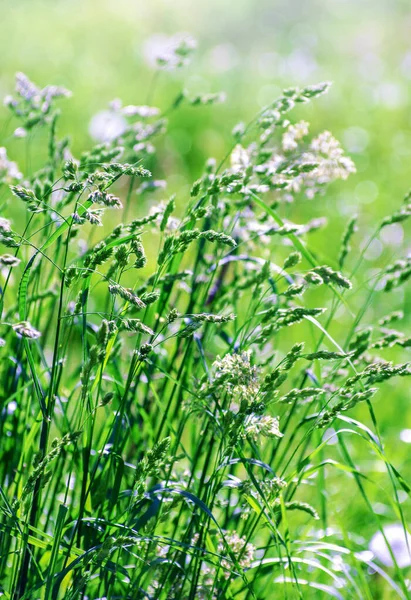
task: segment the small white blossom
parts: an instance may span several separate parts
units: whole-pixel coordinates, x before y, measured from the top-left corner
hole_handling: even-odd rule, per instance
[[[223,358],[217,357],[217,359],[213,364],[215,372],[215,381],[224,381],[227,387],[226,391],[231,394],[235,388],[240,387],[243,389],[248,388],[254,393],[257,391],[256,386],[258,382],[257,377],[257,367],[252,365],[250,361],[251,352],[247,351],[240,354],[226,354]]]
[[[315,165],[315,168],[288,179],[283,175],[277,176],[287,182],[286,190],[292,200],[292,194],[303,191],[308,198],[312,199],[320,190],[325,185],[339,179],[345,180],[351,173],[355,173],[356,169],[354,164],[350,157],[345,156],[339,142],[334,138],[330,132],[325,131],[311,141],[308,151],[302,153],[299,161],[301,165]]]

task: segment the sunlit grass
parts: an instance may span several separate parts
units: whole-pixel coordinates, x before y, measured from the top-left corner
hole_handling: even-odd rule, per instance
[[[411,259],[384,251],[376,257],[372,272],[363,263],[369,249],[393,225],[406,222],[411,213],[410,196],[376,223],[363,244],[362,220],[351,215],[338,224],[342,237],[330,236],[322,207],[328,186],[355,173],[354,163],[331,133],[312,131],[292,114],[303,115],[310,101],[321,103],[329,83],[288,89],[247,124],[235,125],[230,143],[218,159],[209,159],[197,181],[181,196],[169,195],[163,181],[169,167],[156,156],[155,147],[166,133],[166,117],[178,110],[213,110],[221,95],[178,93],[157,110],[142,106],[112,105],[110,136],[104,123],[100,132],[104,142],[73,157],[68,139],[60,137],[58,102],[66,103],[67,90],[51,87],[40,89],[20,73],[15,96],[5,101],[13,117],[9,124],[26,148],[24,173],[3,150],[0,156],[2,272],[1,370],[2,430],[0,486],[1,525],[0,580],[7,598],[253,598],[270,597],[315,598],[325,595],[340,598],[408,597],[405,498],[410,490],[389,448],[385,450],[376,403],[387,402],[391,387],[411,374],[406,355],[411,342],[405,331],[397,293],[411,278]],[[195,42],[186,38],[177,40],[158,66],[176,70],[189,61]],[[387,545],[385,562],[380,556],[390,538],[385,521],[396,523],[402,547]],[[379,551],[368,552],[368,536],[380,534]],[[375,510],[377,501],[386,508],[383,516]],[[301,221],[300,205],[309,218]]]

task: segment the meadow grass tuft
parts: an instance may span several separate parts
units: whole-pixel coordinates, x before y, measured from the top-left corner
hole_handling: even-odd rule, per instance
[[[315,251],[315,237],[327,235],[325,220],[316,216],[306,223],[292,221],[296,203],[322,203],[328,185],[353,173],[356,167],[330,132],[311,133],[308,122],[293,120],[293,113],[328,91],[329,83],[289,89],[265,108],[248,124],[233,127],[233,143],[224,158],[209,160],[189,193],[168,197],[156,153],[156,139],[165,135],[168,116],[175,110],[197,110],[225,99],[220,92],[192,98],[182,92],[163,110],[148,106],[124,106],[117,100],[109,108],[124,126],[77,158],[71,154],[69,139],[58,137],[60,105],[70,93],[52,84],[42,89],[19,72],[14,95],[4,102],[18,124],[14,134],[28,147],[25,173],[0,147],[1,337],[0,583],[2,595],[9,599],[140,598],[172,599],[343,598],[410,597],[409,584],[373,504],[376,494],[386,494],[391,517],[407,529],[400,496],[411,489],[385,453],[374,404],[387,382],[411,375],[406,355],[411,339],[400,329],[403,316],[394,294],[390,313],[366,322],[367,310],[411,278],[410,257],[397,257],[383,265],[376,263],[371,280],[364,281],[363,260],[367,248],[383,228],[410,217],[409,199],[377,225],[367,244],[359,244],[360,218],[349,218],[341,241],[331,240],[329,257]],[[387,545],[393,565],[386,568],[375,561],[363,532],[343,516],[349,496],[352,512],[360,511]],[[181,68],[196,47],[192,39],[180,39],[170,54],[159,59],[160,70]],[[364,454],[380,464],[378,475],[359,459]],[[30,167],[35,153],[46,154],[41,168]],[[336,339],[334,326],[343,320],[345,335]]]

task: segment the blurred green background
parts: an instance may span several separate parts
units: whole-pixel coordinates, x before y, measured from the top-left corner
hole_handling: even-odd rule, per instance
[[[183,87],[191,93],[226,91],[227,103],[213,107],[185,107],[171,114],[169,136],[161,149],[158,179],[166,172],[170,191],[176,191],[182,199],[209,155],[221,158],[232,144],[231,130],[238,121],[248,121],[263,106],[276,98],[282,88],[328,80],[334,81],[329,95],[298,110],[298,116],[311,122],[313,132],[329,128],[356,162],[357,173],[347,181],[332,185],[324,198],[303,202],[292,215],[297,222],[325,214],[331,222],[326,234],[319,237],[317,250],[332,261],[338,254],[339,238],[350,215],[359,211],[363,238],[368,237],[377,219],[397,208],[411,185],[411,2],[407,0],[210,0],[201,3],[191,0],[2,0],[0,34],[0,95],[13,92],[15,71],[24,71],[37,85],[60,84],[73,91],[73,97],[60,103],[63,113],[59,134],[70,134],[75,155],[90,144],[89,125],[93,114],[106,108],[110,100],[120,97],[126,105],[151,103],[164,110]],[[395,381],[375,404],[389,458],[410,477],[411,466],[407,460],[409,445],[400,439],[400,430],[411,428],[408,383]],[[177,72],[162,72],[153,87],[152,55],[168,35],[186,31],[198,40],[198,50],[189,67]],[[409,249],[405,228],[399,225],[386,229],[385,238],[374,241],[365,258],[385,264],[389,257],[398,257]],[[5,107],[0,110],[0,146],[8,146],[9,156],[24,168],[24,141],[12,138],[16,124],[11,123]],[[382,295],[379,307],[382,313],[411,306],[410,291],[399,290],[395,306]],[[371,322],[376,315],[370,310],[364,323]],[[367,453],[366,470],[374,469]],[[409,333],[411,324],[407,318],[404,324]],[[411,435],[401,437],[411,443]],[[381,469],[381,463],[375,461],[375,468]],[[364,421],[370,420],[364,409]]]
[[[75,153],[87,147],[89,122],[93,114],[107,107],[108,102],[118,97],[126,103],[145,104],[149,97],[153,104],[165,109],[182,87],[193,93],[225,90],[228,102],[213,108],[187,108],[172,115],[166,156],[168,180],[178,188],[198,174],[205,159],[211,155],[222,156],[229,143],[232,127],[239,120],[247,121],[259,108],[275,98],[284,87],[330,80],[335,84],[327,97],[300,110],[301,115],[313,124],[314,129],[329,128],[343,143],[356,162],[358,174],[342,185],[334,186],[324,203],[341,215],[350,215],[358,204],[375,218],[385,213],[388,206],[400,200],[411,184],[409,169],[411,154],[411,119],[409,85],[411,78],[411,3],[407,0],[235,0],[209,0],[203,3],[190,0],[154,0],[147,2],[130,0],[1,0],[0,93],[3,97],[13,90],[15,71],[23,71],[39,85],[61,84],[73,91],[73,98],[60,104],[63,110],[61,133],[70,133]],[[153,90],[152,56],[164,42],[164,36],[189,31],[198,41],[197,55],[189,67],[178,72],[161,74]],[[18,157],[25,142],[10,138],[13,126],[4,129],[1,144],[9,146],[12,157]],[[0,111],[0,126],[8,118],[6,109]]]
[[[132,0],[1,0],[0,54],[1,58],[0,92],[3,96],[14,88],[14,73],[20,69],[41,86],[51,83],[63,85],[73,91],[73,99],[63,102],[63,130],[72,134],[74,150],[78,151],[86,145],[89,120],[95,112],[105,108],[110,100],[119,96],[126,103],[146,103],[153,77],[150,56],[162,42],[162,36],[189,31],[198,41],[197,55],[190,66],[177,74],[162,73],[151,101],[163,108],[183,86],[191,93],[226,90],[227,104],[211,109],[188,109],[175,114],[171,121],[170,154],[174,157],[173,166],[179,174],[198,172],[206,156],[222,154],[227,145],[232,127],[239,119],[247,120],[262,106],[276,97],[282,88],[325,80],[334,81],[333,89],[326,99],[304,108],[303,116],[320,128],[330,128],[356,160],[358,176],[339,187],[336,207],[341,214],[349,214],[358,201],[375,214],[384,213],[387,204],[399,199],[411,184],[408,172],[411,153],[410,104],[409,85],[411,78],[411,3],[407,0],[212,0],[197,3],[190,0],[153,0],[149,2]],[[1,112],[1,121],[6,119],[6,110]]]

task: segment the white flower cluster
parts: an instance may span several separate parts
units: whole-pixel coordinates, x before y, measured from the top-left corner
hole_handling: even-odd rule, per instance
[[[252,544],[247,542],[246,538],[241,536],[236,531],[228,532],[223,530],[224,538],[220,535],[218,536],[217,551],[221,558],[219,563],[222,571],[218,572],[227,580],[231,577],[232,571],[236,572],[236,565],[233,560],[232,555],[234,555],[242,569],[250,568],[255,557],[256,547]],[[216,567],[209,565],[204,560],[201,564],[201,572],[198,587],[196,593],[196,598],[207,600],[212,600],[216,598],[215,594],[215,579],[217,572]],[[190,545],[196,547],[199,540],[199,534],[195,534]],[[229,550],[231,554],[227,555]]]
[[[244,170],[249,166],[251,161],[249,152],[240,144],[237,144],[231,153],[230,157],[231,167],[234,172],[240,172]]]
[[[224,392],[228,394],[232,399],[238,401],[245,400],[249,402],[254,401],[259,391],[258,372],[257,367],[252,365],[250,361],[251,352],[248,351],[241,354],[226,354],[223,358],[217,357],[217,359],[213,364],[215,383],[222,385]]]
[[[232,380],[239,380],[244,383],[255,380],[257,376],[257,367],[252,365],[250,360],[251,356],[251,351],[246,351],[240,354],[226,354],[223,358],[217,357],[216,361],[212,364],[215,370],[215,378],[219,379],[228,377]]]
[[[257,415],[253,414],[248,416],[245,422],[245,434],[253,439],[253,440],[258,441],[261,436],[268,437],[281,437],[284,435],[280,432],[279,425],[279,418],[266,415]]]
[[[339,179],[345,180],[350,174],[355,173],[356,169],[354,164],[350,157],[346,156],[339,142],[334,138],[330,132],[325,131],[312,140],[307,151],[302,153],[298,161],[302,166],[311,164],[315,164],[316,168],[308,171],[299,173],[298,175],[289,179],[286,174],[281,174],[273,176],[276,184],[286,182],[285,191],[289,193],[297,193],[303,191],[310,200],[318,193],[323,186]],[[291,200],[291,196],[286,195],[286,199]],[[278,163],[279,156],[275,157]]]
[[[263,162],[259,162],[260,156],[259,146],[254,143],[244,148],[239,142],[232,152],[230,158],[231,163],[230,167],[231,173],[242,175],[242,179],[236,176],[234,183],[242,194],[246,196],[250,193],[265,193],[272,189],[278,190],[283,200],[289,202],[293,200],[293,194],[303,192],[311,199],[326,185],[337,179],[345,179],[356,170],[353,162],[350,157],[346,156],[339,142],[326,130],[310,141],[306,139],[309,133],[309,124],[305,121],[301,121],[294,124],[287,124],[281,139],[281,146],[270,149],[270,154]],[[268,133],[264,132],[264,143]]]
[[[325,131],[316,138],[310,143],[310,150],[315,154],[315,158],[320,162],[316,174],[317,181],[322,184],[330,182],[336,179],[346,179],[352,173],[356,171],[353,161],[347,156],[345,156],[340,144],[329,131]]]
[[[226,551],[226,546],[227,544],[230,550],[238,560],[239,565],[244,569],[246,569],[250,567],[254,559],[256,549],[254,545],[248,542],[244,536],[239,536],[235,530],[231,532],[224,532],[224,541],[222,538],[218,544],[217,550],[220,554],[224,554]],[[221,560],[221,565],[224,569],[224,578],[229,579],[231,570],[236,568],[231,559],[224,559]]]
[[[287,129],[284,133],[282,139],[282,147],[285,152],[298,149],[298,142],[308,135],[309,131],[309,124],[305,121],[301,121],[295,124],[290,124]]]
[[[213,364],[214,374],[214,382],[213,386],[218,394],[226,394],[231,401],[230,408],[232,412],[238,411],[240,407],[246,405],[250,407],[257,402],[261,391],[258,368],[250,363],[251,352],[249,351],[240,354],[228,354],[221,358],[219,356]],[[244,431],[243,435],[248,436],[254,440],[259,440],[262,436],[267,437],[282,437],[279,427],[279,421],[278,417],[251,413],[244,419]]]

